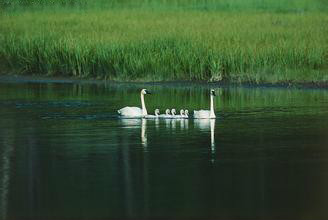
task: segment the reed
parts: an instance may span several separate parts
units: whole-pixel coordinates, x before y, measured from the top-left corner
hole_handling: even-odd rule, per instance
[[[296,1],[289,1],[286,7],[285,13],[278,13],[270,7],[259,10],[260,4],[275,5],[284,2],[271,0],[261,1],[232,1],[228,8],[223,7],[225,1],[210,0],[206,1],[193,1],[189,5],[185,0],[160,1],[151,0],[123,1],[96,1],[92,4],[82,2],[69,4],[63,0],[61,5],[57,5],[56,10],[48,5],[37,5],[43,9],[32,9],[19,3],[8,6],[0,16],[0,64],[4,73],[40,74],[98,78],[125,81],[199,80],[260,83],[267,82],[273,83],[288,82],[328,82],[328,28],[327,24],[328,16],[324,7],[319,7],[321,1],[312,1],[311,8],[306,0],[300,1],[297,12],[288,10]],[[204,11],[204,5],[211,9]]]
[[[62,8],[66,7],[70,9],[74,8],[77,9],[88,9],[93,8],[102,9],[125,8],[129,9],[133,8],[152,9],[159,10],[164,9],[164,10],[168,9],[199,10],[211,11],[215,10],[234,11],[241,11],[250,10],[280,12],[294,12],[317,11],[328,11],[328,6],[325,0],[95,0],[91,1],[87,0],[58,0],[54,1],[46,0],[0,0],[0,8],[16,10],[32,9],[30,8],[38,9],[50,6],[52,10],[56,7]]]

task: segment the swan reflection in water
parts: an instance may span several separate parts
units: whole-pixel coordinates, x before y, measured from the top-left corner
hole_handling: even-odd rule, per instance
[[[145,149],[145,151],[148,145],[147,142],[147,136],[146,131],[147,125],[147,121],[146,119],[142,119],[141,126],[141,142],[143,146]]]
[[[141,128],[141,144],[146,148],[148,144],[147,143],[147,135],[146,131],[147,127],[147,119],[143,118],[120,118],[120,121],[124,128],[130,128],[128,129],[137,128]],[[155,124],[159,125],[158,124],[158,121],[157,123],[155,119]]]
[[[180,130],[187,130],[189,127],[189,121],[185,119],[180,119],[166,118],[168,119],[164,119],[162,120],[166,123],[165,124],[166,129],[172,129],[170,130],[175,131],[177,128],[177,126],[180,127]]]
[[[194,124],[198,129],[202,131],[206,131],[210,130],[211,140],[211,152],[214,153],[215,153],[215,131],[214,133],[215,127],[215,120],[217,119],[194,119]]]
[[[215,141],[214,137],[215,119],[166,119],[152,120],[139,118],[137,119],[127,119],[121,118],[118,122],[120,128],[117,132],[122,147],[119,148],[119,152],[122,159],[120,161],[122,169],[123,186],[124,204],[125,213],[128,218],[133,218],[140,208],[148,217],[151,209],[152,193],[151,187],[152,183],[151,178],[151,167],[153,159],[153,155],[148,152],[157,150],[151,148],[159,141],[166,141],[169,145],[169,141],[171,138],[172,143],[177,143],[184,142],[183,138],[186,138],[186,144],[191,141],[190,136],[200,135],[201,139],[202,140],[210,138],[211,141],[209,146],[206,151],[209,152],[208,158],[208,162],[214,165],[216,155],[215,154]],[[138,156],[139,163],[138,170],[143,174],[136,180],[134,175],[135,171],[135,167],[133,165],[133,158],[135,158],[134,149],[131,149],[131,145],[140,149],[143,153]],[[140,186],[143,190],[143,194],[141,196],[137,188]],[[205,150],[199,148],[199,152],[203,152]],[[159,140],[155,139],[158,137],[162,138]],[[178,140],[172,140],[172,139],[176,138]],[[202,142],[198,144],[200,146]]]
[[[122,126],[123,124],[125,128],[136,128],[140,127],[141,131],[140,130],[141,136],[141,143],[144,148],[145,151],[147,151],[148,144],[147,131],[147,122],[148,120],[144,118],[134,119],[127,119],[121,118]],[[215,123],[216,119],[193,119],[194,125],[195,128],[200,130],[202,132],[206,132],[210,131],[211,149],[211,153],[215,154]],[[174,133],[180,126],[180,130],[188,130],[189,128],[189,120],[179,119],[163,119],[164,123],[165,129],[169,129]],[[150,122],[155,124],[156,131],[157,133],[160,129],[159,130],[160,123],[158,119],[154,120],[150,120],[152,121]]]

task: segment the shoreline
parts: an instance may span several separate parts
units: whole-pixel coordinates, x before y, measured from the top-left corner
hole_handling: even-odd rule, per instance
[[[72,84],[81,84],[114,85],[133,85],[137,86],[144,85],[150,85],[154,86],[158,85],[185,86],[189,86],[220,87],[233,87],[256,88],[271,88],[306,89],[328,89],[328,83],[288,83],[290,82],[282,83],[258,83],[260,84],[252,83],[246,83],[222,82],[190,81],[185,81],[181,80],[177,81],[155,81],[151,82],[147,81],[117,81],[100,79],[88,78],[61,77],[34,75],[25,76],[27,75],[18,75],[0,74],[0,84],[3,83],[49,83]]]

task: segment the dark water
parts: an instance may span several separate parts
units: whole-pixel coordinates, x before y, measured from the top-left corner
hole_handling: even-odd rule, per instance
[[[88,85],[33,83],[9,84],[1,83],[0,90],[0,220],[33,219],[155,219],[159,218],[186,219],[328,219],[328,91],[267,88],[217,88],[216,107],[217,120],[161,120],[117,119],[116,110],[125,106],[139,106],[139,86],[109,85]],[[159,107],[162,113],[165,108],[207,109],[209,104],[208,88],[195,85],[185,86],[149,86],[144,86],[156,94],[145,97],[148,113]]]

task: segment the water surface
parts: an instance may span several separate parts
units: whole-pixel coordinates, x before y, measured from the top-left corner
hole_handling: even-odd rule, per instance
[[[184,219],[328,219],[328,92],[324,90],[307,90],[268,88],[238,88],[234,87],[216,88],[216,120],[162,120],[118,119],[116,110],[125,106],[140,106],[139,91],[144,85],[90,85],[47,83],[0,83],[0,220],[37,219],[152,219],[161,218]],[[208,87],[196,85],[181,86],[163,85],[146,85],[153,93],[145,98],[149,113],[158,107],[163,114],[166,108],[186,108],[190,111],[209,107]]]

